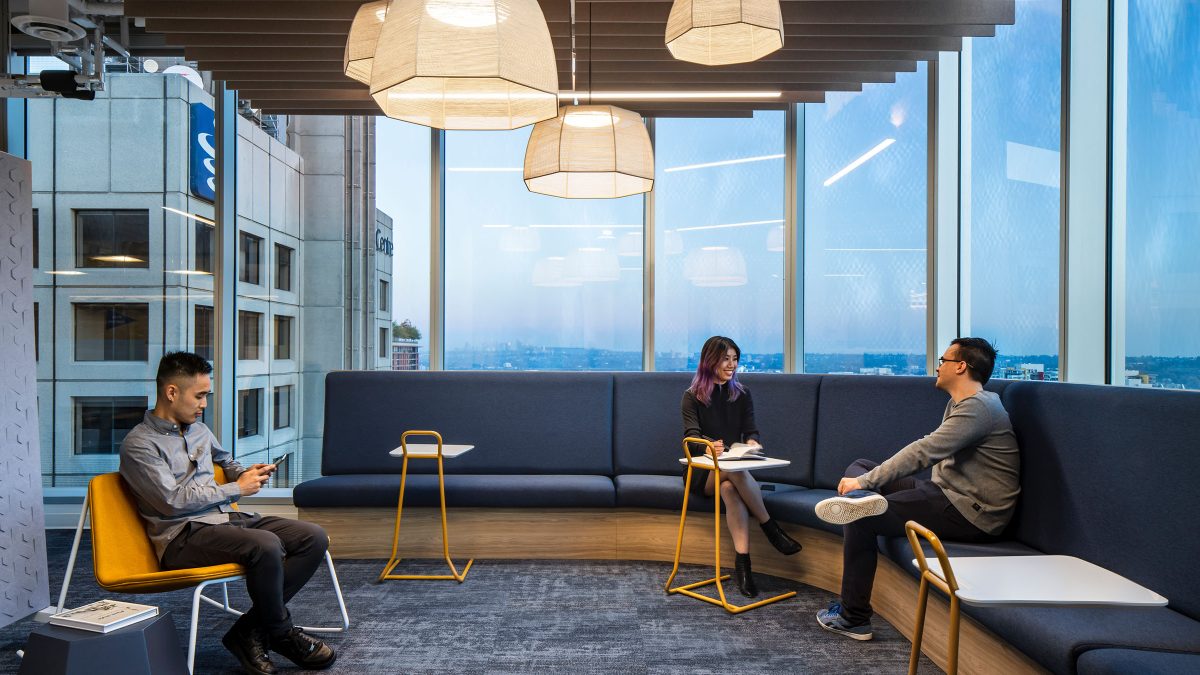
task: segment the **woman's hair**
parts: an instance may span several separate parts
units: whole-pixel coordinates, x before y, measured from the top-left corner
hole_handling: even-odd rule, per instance
[[[733,349],[740,361],[741,350],[731,338],[720,336],[713,336],[706,341],[701,350],[698,367],[688,390],[702,405],[709,405],[715,384],[715,371],[729,349]],[[735,369],[729,388],[729,401],[734,401],[744,390],[743,386],[738,382]]]

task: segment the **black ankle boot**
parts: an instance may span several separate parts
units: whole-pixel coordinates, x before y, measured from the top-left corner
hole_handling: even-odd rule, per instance
[[[760,525],[765,535],[772,545],[781,553],[785,555],[792,555],[800,551],[802,548],[801,544],[789,536],[780,526],[775,520],[771,519]]]
[[[754,581],[749,554],[737,553],[735,561],[735,580],[742,595],[749,598],[757,597],[758,592]]]

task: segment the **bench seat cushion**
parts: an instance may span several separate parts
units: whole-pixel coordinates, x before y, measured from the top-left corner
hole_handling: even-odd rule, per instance
[[[828,523],[817,518],[814,509],[816,503],[837,494],[836,490],[820,489],[812,489],[787,485],[776,485],[774,491],[764,492],[764,501],[770,516],[783,522],[796,524],[833,533],[841,536],[842,526]]]
[[[1196,650],[1200,642],[1200,623],[1178,612],[1162,607],[1058,606],[1054,607],[1004,607],[982,608],[963,605],[963,611],[1007,642],[1054,673],[1068,675],[1076,672],[1076,659],[1090,650],[1109,647],[1179,651]],[[1141,669],[1126,672],[1147,672]]]
[[[1081,654],[1077,663],[1077,672],[1081,675],[1126,675],[1132,673],[1143,675],[1177,675],[1185,673],[1200,673],[1200,653],[1184,653],[1126,649],[1092,649]]]
[[[613,507],[616,502],[613,481],[606,476],[578,475],[481,475],[445,475],[447,507],[493,507],[580,508]],[[399,474],[352,474],[324,477],[304,482],[294,487],[293,498],[297,507],[396,507],[400,481]],[[437,475],[408,474],[405,495],[405,506],[436,507],[439,502]]]
[[[972,557],[1026,555],[1038,555],[1042,553],[1022,543],[1010,540],[989,543],[972,543],[943,541],[943,545],[949,557]],[[919,570],[912,564],[914,556],[907,537],[879,537],[879,551],[915,578]],[[936,556],[927,542],[920,540],[928,559]]]
[[[679,512],[684,494],[684,483],[681,475],[662,475],[626,474],[615,477],[617,506],[629,508],[653,508]],[[712,499],[693,491],[689,499],[689,511],[712,511],[714,505]],[[693,477],[693,480],[707,479],[707,475]]]

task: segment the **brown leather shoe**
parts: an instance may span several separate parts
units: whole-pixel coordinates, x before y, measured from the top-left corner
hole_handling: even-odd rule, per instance
[[[222,643],[238,660],[245,671],[252,675],[274,675],[278,672],[270,660],[267,648],[265,634],[258,628],[244,629],[236,624],[222,637]]]
[[[270,645],[271,649],[287,658],[301,668],[317,670],[325,669],[333,665],[336,659],[336,653],[333,648],[321,641],[305,633],[298,626],[294,626],[284,634],[270,639]]]

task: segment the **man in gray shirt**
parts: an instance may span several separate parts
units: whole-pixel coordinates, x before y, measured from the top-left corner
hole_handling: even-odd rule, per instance
[[[183,569],[229,563],[241,564],[245,569],[246,585],[253,605],[221,640],[247,672],[257,675],[271,675],[277,672],[267,655],[270,648],[304,668],[321,669],[331,666],[337,656],[332,648],[293,626],[285,603],[309,580],[324,558],[328,543],[324,530],[315,524],[237,511],[231,505],[241,497],[258,493],[276,467],[270,464],[255,464],[247,469],[238,464],[200,420],[211,391],[211,365],[197,354],[177,352],[164,355],[158,368],[156,406],[125,436],[120,453],[120,473],[134,494],[148,534],[165,569]],[[215,482],[214,465],[221,466],[230,482],[220,485]]]
[[[816,504],[816,514],[824,521],[844,525],[841,600],[816,615],[824,628],[860,640],[871,640],[871,596],[877,560],[876,536],[904,536],[904,522],[915,520],[947,540],[985,541],[998,537],[1013,516],[1019,491],[1019,451],[1008,415],[996,394],[983,389],[993,370],[996,353],[992,345],[980,338],[955,338],[938,363],[936,386],[950,395],[940,427],[907,446],[881,464],[860,458],[850,465],[838,486],[839,495]],[[917,479],[912,475],[932,465],[932,480]]]

